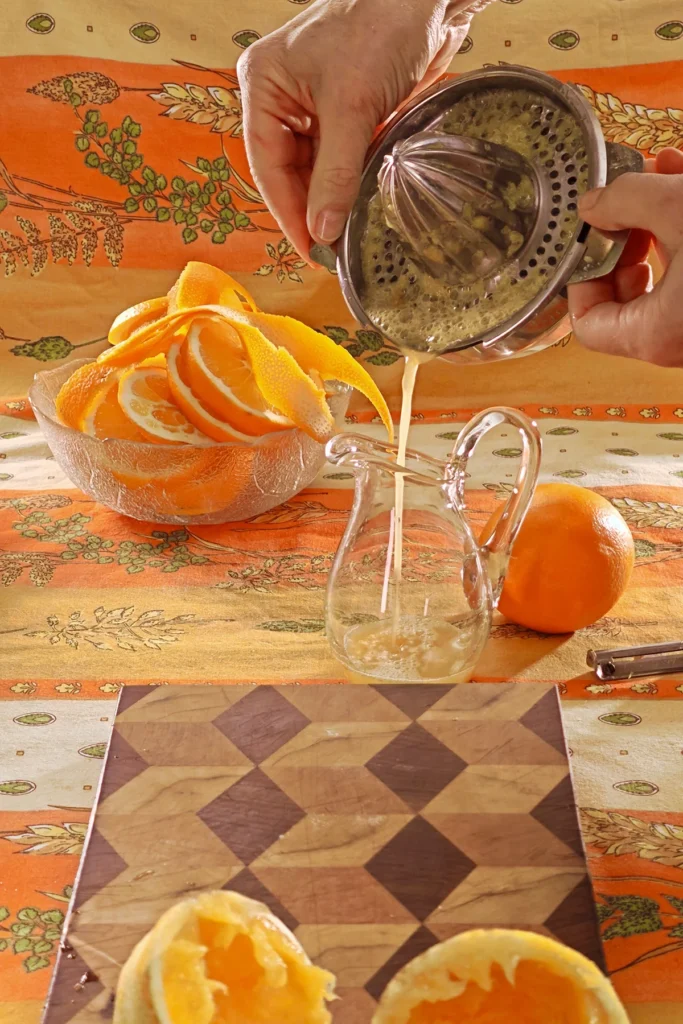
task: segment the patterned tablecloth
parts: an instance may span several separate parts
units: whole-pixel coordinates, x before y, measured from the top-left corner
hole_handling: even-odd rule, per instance
[[[50,456],[24,399],[32,374],[75,354],[96,356],[113,315],[132,302],[165,292],[187,258],[217,262],[243,280],[267,309],[296,314],[359,354],[396,405],[400,366],[377,334],[355,330],[332,275],[305,267],[267,215],[251,183],[240,136],[240,104],[233,69],[241,48],[305,8],[307,0],[207,0],[193,7],[161,0],[97,10],[66,0],[50,0],[41,12],[28,0],[15,0],[4,13],[0,52],[0,268],[6,272],[0,287],[0,825],[0,1024],[37,1023],[112,721],[115,696],[123,682],[324,681],[338,676],[323,637],[323,587],[351,502],[349,480],[327,468],[310,491],[249,523],[189,530],[137,523],[108,512],[73,489]],[[638,560],[630,591],[608,618],[572,637],[546,638],[507,624],[496,625],[477,678],[557,681],[561,687],[578,797],[610,969],[634,1024],[683,1023],[683,789],[681,783],[683,677],[599,685],[585,671],[586,648],[680,637],[683,614],[683,394],[681,373],[588,355],[569,341],[529,360],[467,371],[442,363],[425,368],[418,389],[413,446],[442,456],[468,412],[503,400],[538,417],[545,441],[544,478],[576,480],[607,495],[624,514],[636,537]],[[596,108],[607,136],[653,153],[670,144],[683,149],[683,24],[679,0],[578,0],[566,9],[545,0],[501,0],[480,17],[453,64],[454,73],[497,61],[527,63],[579,84]],[[514,477],[514,438],[493,437],[473,468],[469,501],[473,522],[482,522]],[[192,205],[211,180],[227,195],[232,232],[211,203],[199,217]],[[378,430],[359,403],[351,419]]]

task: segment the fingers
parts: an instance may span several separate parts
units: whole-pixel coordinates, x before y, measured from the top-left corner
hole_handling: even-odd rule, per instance
[[[671,148],[667,148],[659,153],[655,159],[655,168],[657,173],[669,175],[676,174],[683,174],[683,151]]]
[[[580,216],[593,226],[610,231],[636,228],[653,233],[665,247],[673,251],[680,245],[683,238],[683,205],[680,199],[681,186],[679,178],[665,174],[635,174],[629,173],[618,178],[607,187],[590,192],[583,196],[579,204]]]
[[[653,275],[652,269],[647,263],[639,263],[634,265],[619,267],[615,273],[614,285],[616,300],[622,303],[630,302],[650,291],[652,287]]]
[[[636,229],[631,232],[619,262],[619,266],[632,266],[644,262],[647,258],[654,238],[650,232]]]
[[[256,184],[272,214],[285,234],[303,258],[307,257],[311,243],[306,223],[306,214],[308,183],[312,161],[312,143],[309,134],[315,130],[315,119],[296,103],[282,94],[247,62],[241,60],[237,66],[242,96],[245,141],[250,168]]]
[[[595,305],[584,315],[573,321],[574,334],[578,341],[587,348],[607,354],[646,359],[656,363],[660,340],[657,336],[655,326],[658,320],[656,293],[649,292],[624,304],[616,299]],[[626,281],[624,287],[626,294],[630,283]],[[625,268],[630,271],[636,268]],[[615,282],[615,297],[617,287]],[[634,282],[638,285],[643,282]]]
[[[328,245],[334,243],[340,236],[357,195],[367,150],[376,127],[376,119],[370,108],[362,109],[340,97],[332,102],[320,102],[319,107],[319,146],[310,183],[307,218],[308,230],[315,241]]]

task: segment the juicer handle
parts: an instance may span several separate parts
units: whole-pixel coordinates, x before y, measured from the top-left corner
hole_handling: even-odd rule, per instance
[[[573,284],[580,283],[605,276],[616,268],[630,236],[630,231],[607,232],[584,224],[586,248],[581,261],[571,278],[569,283]],[[643,155],[639,151],[624,145],[606,142],[607,166],[606,185],[625,173],[643,173],[645,164]]]
[[[456,491],[456,501],[461,507],[464,503],[465,466],[483,436],[491,430],[503,424],[508,424],[519,433],[522,445],[520,465],[513,490],[497,520],[488,534],[481,538],[480,551],[490,579],[494,607],[497,605],[502,589],[513,544],[532,500],[539,472],[541,452],[541,438],[536,424],[523,414],[511,408],[497,407],[479,413],[465,427],[456,441],[449,463],[452,478]]]

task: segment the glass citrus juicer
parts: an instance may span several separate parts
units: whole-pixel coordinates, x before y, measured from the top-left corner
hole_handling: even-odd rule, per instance
[[[527,417],[511,409],[495,408],[476,415],[463,429],[447,462],[408,450],[405,466],[397,464],[397,447],[354,434],[340,434],[327,444],[327,457],[334,464],[350,469],[355,475],[354,505],[329,577],[326,610],[327,634],[336,658],[342,663],[350,680],[360,682],[468,682],[489,636],[492,615],[501,592],[511,548],[533,495],[540,463],[540,438],[537,428]],[[487,536],[477,540],[463,513],[467,462],[483,435],[505,423],[520,434],[522,453],[516,482],[497,522]],[[397,514],[397,480],[401,493],[402,510]]]

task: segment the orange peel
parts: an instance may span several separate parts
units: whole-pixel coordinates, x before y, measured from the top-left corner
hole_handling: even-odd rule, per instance
[[[252,442],[252,437],[235,429],[223,420],[213,415],[201,402],[186,383],[186,370],[182,368],[181,351],[182,341],[173,343],[167,354],[167,369],[169,386],[175,402],[190,422],[209,437],[219,442],[237,441],[242,442]]]
[[[205,305],[221,305],[239,310],[256,311],[258,307],[247,289],[227,273],[212,265],[197,261],[189,261],[168,294],[168,312],[174,312]]]
[[[209,313],[219,316],[237,328],[248,351],[250,344],[254,353],[259,352],[278,375],[292,364],[283,357],[287,353],[304,373],[324,381],[336,381],[354,387],[368,399],[378,412],[391,440],[394,433],[390,411],[384,398],[370,375],[347,351],[327,337],[289,317],[230,309],[225,307],[206,305],[170,313],[154,323],[142,327],[120,344],[107,350],[98,357],[98,361],[107,365],[127,365],[132,361],[167,351],[177,335],[186,334],[191,321],[200,314]],[[279,391],[277,384],[270,388],[264,380],[268,393],[264,390],[263,395],[267,402],[296,422],[296,418],[273,401]],[[285,353],[276,363],[274,359],[274,350]],[[261,338],[271,346],[272,351],[263,346]],[[259,382],[264,379],[261,373],[257,378]],[[260,334],[260,339],[256,339],[255,331]]]
[[[210,446],[216,443],[190,422],[174,402],[165,366],[145,364],[129,368],[121,373],[118,388],[118,400],[120,407],[134,424],[163,443],[177,444],[182,443],[200,447]]]
[[[116,317],[111,326],[108,333],[109,344],[115,345],[123,341],[139,328],[157,320],[168,313],[168,296],[163,296],[138,303],[125,310]]]
[[[290,429],[295,425],[277,406],[273,407],[261,389],[250,354],[239,331],[222,317],[199,317],[191,322],[181,349],[181,359],[190,388],[210,412],[236,429],[250,435],[261,435],[275,431]]]

